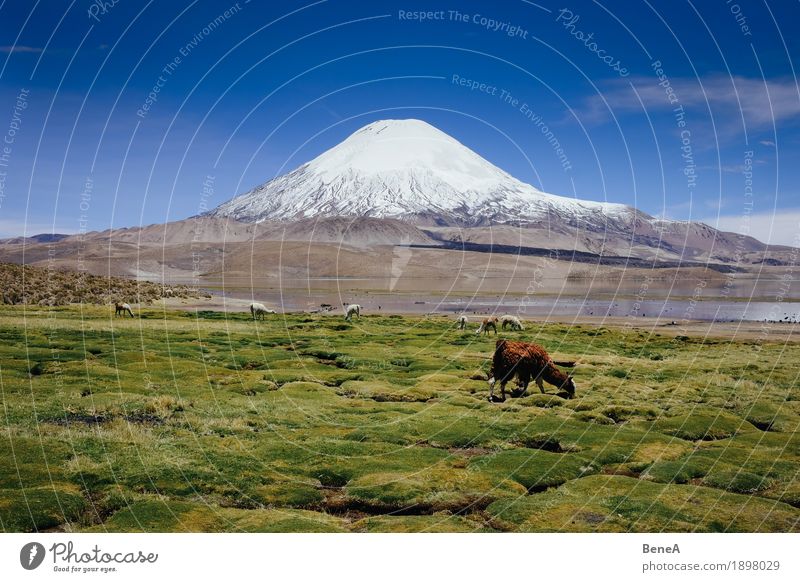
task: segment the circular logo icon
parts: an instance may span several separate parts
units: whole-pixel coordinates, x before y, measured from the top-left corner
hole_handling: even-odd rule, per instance
[[[27,570],[33,570],[40,566],[45,557],[45,549],[43,545],[37,542],[30,542],[23,546],[20,552],[20,562],[23,568]]]

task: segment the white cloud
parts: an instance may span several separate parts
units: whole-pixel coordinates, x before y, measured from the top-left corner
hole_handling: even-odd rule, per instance
[[[739,131],[743,130],[742,118],[749,129],[770,127],[775,123],[800,116],[800,93],[794,79],[760,79],[737,76],[730,77],[716,75],[703,78],[676,78],[668,80],[678,99],[674,104],[669,102],[665,90],[654,77],[635,77],[625,80],[614,80],[606,91],[589,99],[585,112],[591,119],[609,118],[608,107],[615,113],[627,111],[642,111],[642,106],[648,114],[658,110],[671,110],[680,105],[687,109],[705,114],[709,109],[718,122],[724,120],[726,127],[736,124]],[[635,93],[629,83],[635,87]]]
[[[0,53],[41,53],[42,49],[40,48],[21,45],[15,45],[13,46],[0,46]]]
[[[706,218],[698,220],[721,230],[749,235],[765,243],[800,247],[800,209],[786,209],[773,212],[756,213],[749,215],[749,221],[745,220],[742,214]]]

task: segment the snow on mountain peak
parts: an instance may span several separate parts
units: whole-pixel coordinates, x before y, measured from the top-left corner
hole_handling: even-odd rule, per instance
[[[426,171],[434,174],[452,188],[463,191],[473,190],[510,178],[509,176],[445,133],[423,121],[415,119],[401,120],[383,120],[372,123],[358,130],[338,145],[324,153],[309,163],[309,170],[334,181],[344,167],[366,176],[386,176],[397,173],[409,173]]]
[[[514,178],[434,126],[417,119],[375,121],[361,128],[337,145],[305,164],[219,206],[210,214],[250,221],[272,219],[285,220],[318,216],[368,216],[431,220],[435,222],[467,225],[509,222],[520,223],[558,218],[599,221],[605,218],[630,218],[635,211],[624,205],[583,201],[547,194]]]

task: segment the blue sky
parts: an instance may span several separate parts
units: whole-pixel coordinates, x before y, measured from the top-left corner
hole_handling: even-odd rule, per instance
[[[792,26],[800,20],[798,2],[715,1],[483,2],[230,1],[10,1],[0,2],[0,134],[0,178],[0,235],[106,229],[161,222],[189,217],[311,159],[365,124],[383,118],[419,118],[432,123],[516,177],[546,191],[567,196],[632,204],[650,214],[709,222],[774,242],[791,243],[800,232],[800,94],[794,72],[799,42]],[[454,76],[475,82],[475,90],[453,82]],[[430,12],[423,21],[413,13]]]

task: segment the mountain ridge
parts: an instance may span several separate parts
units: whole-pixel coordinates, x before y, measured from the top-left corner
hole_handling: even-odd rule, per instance
[[[218,206],[207,215],[257,223],[264,221],[288,222],[337,217],[365,217],[405,221],[421,229],[444,230],[433,236],[444,242],[491,243],[495,233],[490,230],[487,241],[485,230],[516,228],[520,239],[530,239],[529,247],[569,249],[597,254],[630,255],[648,259],[731,262],[744,255],[748,262],[758,261],[758,253],[783,252],[783,247],[769,246],[751,237],[719,231],[704,223],[657,218],[625,204],[574,199],[547,193],[517,179],[434,126],[417,119],[375,121],[354,132],[343,141],[300,166]]]
[[[566,256],[571,252],[610,258],[629,257],[658,264],[787,264],[794,260],[790,247],[767,245],[751,237],[717,230],[704,223],[658,219],[624,204],[576,200],[545,193],[516,179],[443,132],[420,120],[385,120],[369,124],[307,163],[203,214],[174,222],[71,235],[45,235],[0,241],[0,254],[15,262],[24,256],[40,261],[51,251],[74,263],[78,255],[96,260],[110,257],[112,247],[119,258],[133,252],[138,266],[127,269],[137,277],[163,269],[185,272],[187,256],[207,254],[215,269],[225,266],[217,261],[231,249],[280,248],[284,242],[303,243],[316,250],[326,245],[341,249],[347,245],[355,252],[394,246],[440,247],[440,252],[468,251],[526,255],[550,250]],[[169,261],[153,256],[139,266],[139,250],[147,248],[159,250],[162,257],[175,253]]]
[[[370,216],[380,218],[394,218],[414,223],[444,226],[485,226],[491,224],[535,224],[551,220],[584,220],[594,224],[612,222],[610,226],[622,229],[632,220],[653,218],[633,208],[622,204],[573,199],[546,193],[511,176],[450,136],[424,121],[411,119],[376,121],[363,127],[335,146],[296,168],[226,202],[208,213],[213,216],[225,216],[244,221],[292,220],[322,216]]]

